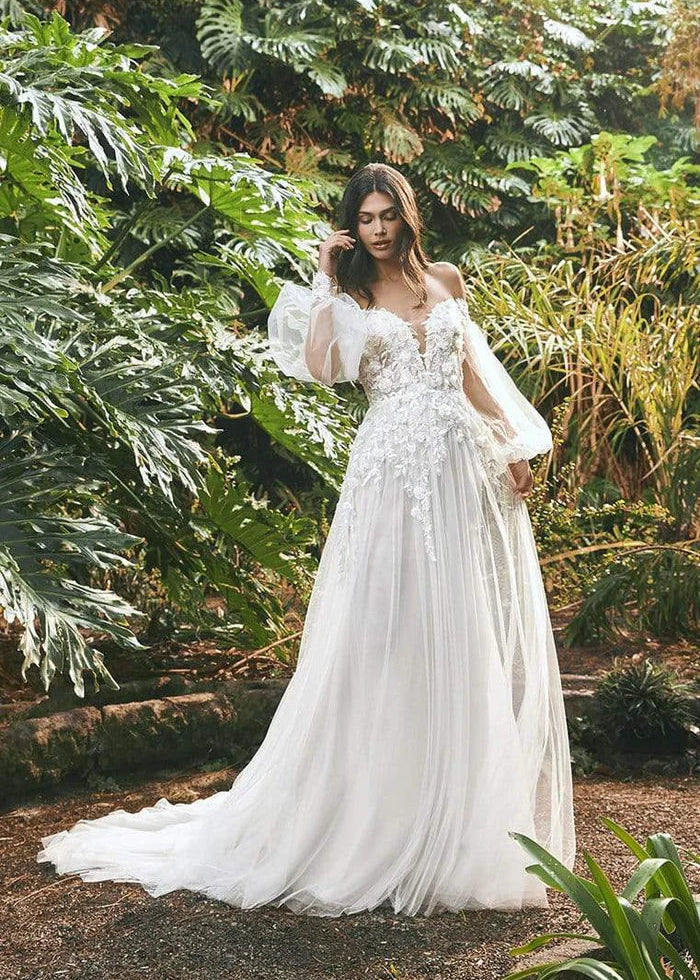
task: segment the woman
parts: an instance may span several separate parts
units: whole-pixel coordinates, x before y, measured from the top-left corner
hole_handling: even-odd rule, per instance
[[[243,908],[273,903],[314,915],[337,915],[375,908],[385,902],[409,915],[467,908],[516,908],[548,905],[543,882],[526,872],[527,858],[509,831],[532,835],[571,868],[574,857],[570,762],[561,686],[541,575],[525,502],[532,480],[528,459],[552,448],[548,426],[516,388],[469,316],[461,275],[450,263],[429,263],[420,244],[420,221],[412,188],[401,174],[387,165],[371,164],[352,176],[342,200],[342,226],[319,247],[319,267],[310,288],[285,282],[268,320],[271,354],[284,373],[303,381],[327,384],[360,380],[370,404],[357,433],[312,592],[295,670],[259,749],[228,790],[190,804],[159,803],[131,814],[121,810],[43,839],[38,861],[52,861],[60,873],[138,882],[153,896],[184,887]]]

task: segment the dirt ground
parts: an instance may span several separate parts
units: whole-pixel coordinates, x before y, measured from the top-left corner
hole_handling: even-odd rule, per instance
[[[550,908],[510,912],[487,911],[408,917],[387,908],[340,918],[301,916],[281,907],[241,910],[182,890],[154,899],[136,885],[109,882],[87,883],[75,876],[58,877],[51,865],[35,863],[41,836],[67,827],[82,817],[96,817],[120,806],[133,811],[164,796],[175,802],[185,802],[230,786],[236,771],[174,773],[106,791],[79,789],[0,814],[0,865],[3,877],[0,899],[0,980],[186,980],[498,980],[517,965],[508,949],[543,931],[567,931],[581,924],[568,898],[550,891]],[[583,871],[581,848],[591,851],[619,887],[635,862],[621,844],[600,824],[599,815],[609,815],[640,837],[661,830],[671,833],[679,847],[700,850],[700,780],[681,777],[620,781],[597,777],[579,778],[575,783],[578,854],[577,870]],[[694,870],[690,885],[700,893],[700,882]]]

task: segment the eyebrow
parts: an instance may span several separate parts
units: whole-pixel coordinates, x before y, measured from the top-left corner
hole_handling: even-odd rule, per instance
[[[396,210],[396,204],[386,208],[378,213],[383,214],[388,211]],[[357,214],[363,214],[372,216],[375,213],[373,212],[363,210],[359,210]]]

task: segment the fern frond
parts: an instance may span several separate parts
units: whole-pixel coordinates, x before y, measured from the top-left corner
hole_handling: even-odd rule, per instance
[[[246,122],[252,123],[264,117],[266,113],[265,107],[256,95],[235,89],[231,91],[222,90],[218,99],[219,103],[214,112],[214,116],[220,123],[225,124],[234,119],[242,119]]]
[[[548,111],[543,109],[539,111],[530,113],[523,121],[525,126],[547,139],[552,143],[559,146],[575,146],[583,141],[591,133],[590,122],[586,117],[585,106],[581,106],[581,111],[576,115],[565,114],[551,107]]]
[[[533,101],[535,92],[551,92],[555,80],[547,69],[526,59],[511,61],[499,61],[490,66],[485,75],[484,82],[484,93],[491,102],[505,109],[520,110]]]
[[[349,86],[343,70],[336,65],[318,58],[314,58],[307,64],[300,66],[299,70],[305,72],[319,87],[324,94],[337,98],[342,98]]]
[[[389,161],[396,163],[408,163],[421,153],[423,149],[423,144],[419,135],[406,121],[387,111],[379,111],[377,118],[377,124],[372,130],[372,134],[374,146],[383,152]]]
[[[461,61],[461,41],[456,35],[450,34],[446,37],[419,37],[411,39],[411,45],[420,56],[424,64],[432,66],[437,65],[445,72],[452,73],[459,69]]]
[[[504,121],[489,127],[486,132],[484,139],[485,145],[493,152],[496,157],[509,163],[526,160],[546,153],[547,148],[546,144],[533,138],[532,134],[523,128]]]
[[[431,108],[439,110],[453,122],[458,122],[464,125],[469,125],[481,117],[483,113],[482,107],[476,103],[469,92],[455,85],[436,83],[422,80],[410,93],[410,105],[422,108]]]
[[[297,62],[310,62],[323,56],[330,46],[330,39],[323,34],[301,29],[287,28],[268,14],[265,24],[265,35],[251,36],[248,42],[255,51],[275,58],[292,66]]]
[[[243,5],[241,0],[205,0],[196,23],[196,35],[201,47],[202,56],[214,66],[235,73],[243,72],[250,66],[252,58],[250,42],[252,35],[246,28],[243,21]]]

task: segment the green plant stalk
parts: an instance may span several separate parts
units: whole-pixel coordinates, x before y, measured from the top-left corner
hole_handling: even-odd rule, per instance
[[[196,222],[204,213],[210,209],[210,205],[205,205],[189,219],[174,230],[161,241],[154,244],[142,253],[126,267],[101,287],[101,292],[107,292],[127,277],[153,254],[179,235],[187,228]]]
[[[102,266],[108,262],[118,249],[129,233],[131,229],[136,223],[140,219],[155,207],[155,202],[151,200],[147,200],[141,208],[136,210],[129,220],[124,223],[119,233],[100,258],[95,262],[94,267],[95,271],[99,271]]]

